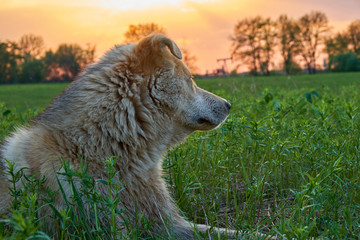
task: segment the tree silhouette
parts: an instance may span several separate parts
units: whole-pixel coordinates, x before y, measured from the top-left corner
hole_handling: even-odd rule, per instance
[[[196,67],[196,62],[197,60],[196,56],[190,54],[190,53],[187,48],[182,48],[181,51],[182,51],[183,59],[182,59],[183,61],[187,66],[192,74],[194,74],[198,73],[199,70],[197,66]]]
[[[312,74],[316,73],[316,60],[318,56],[318,49],[320,44],[324,43],[325,39],[325,34],[329,32],[330,28],[328,25],[328,20],[325,14],[318,11],[314,11],[309,14],[305,14],[304,16],[300,18],[298,22],[300,31],[299,32],[299,47],[298,49],[307,67],[309,73]]]
[[[260,28],[262,24],[263,20],[260,16],[252,18],[246,18],[241,20],[236,24],[234,30],[234,34],[230,37],[233,42],[232,47],[232,55],[236,60],[240,60],[250,65],[250,71],[256,76],[260,67],[258,61],[260,54],[261,45],[260,38],[261,38],[260,33]]]
[[[0,83],[6,83],[17,82],[20,70],[19,63],[22,58],[19,52],[20,52],[18,45],[14,42],[8,41],[4,42],[0,42]]]
[[[264,20],[262,25],[260,25],[260,38],[262,43],[261,50],[262,54],[260,55],[264,58],[260,59],[260,63],[261,71],[265,73],[266,75],[270,75],[270,66],[274,52],[274,51],[276,44],[277,31],[276,30],[276,24],[269,18],[268,18]]]
[[[20,51],[22,56],[26,59],[39,59],[44,50],[45,46],[43,38],[40,36],[36,36],[33,34],[26,34],[28,35],[24,35],[20,38],[19,45]]]
[[[337,72],[348,71],[359,71],[360,69],[360,20],[356,20],[351,23],[345,31],[339,32],[334,36],[326,39],[326,51],[328,55],[328,70]]]
[[[56,81],[63,80],[68,81],[73,80],[75,76],[77,76],[81,69],[90,64],[94,62],[95,54],[95,46],[87,45],[87,48],[83,49],[77,44],[60,44],[56,51],[54,52],[51,50],[47,51],[42,59],[46,67],[47,75],[48,80]]]
[[[158,25],[154,23],[144,23],[146,24],[131,25],[130,24],[126,33],[125,31],[125,43],[132,43],[137,42],[144,37],[145,37],[151,34],[152,33],[157,33],[161,34],[166,35],[166,33],[165,29]]]
[[[40,82],[45,80],[46,76],[46,70],[45,65],[43,61],[38,59],[34,59],[32,60],[25,60],[21,65],[21,67],[20,82],[24,83],[31,82]]]
[[[20,74],[19,76],[20,82],[36,82],[43,81],[45,78],[46,72],[44,63],[41,59],[45,46],[43,38],[41,36],[37,36],[33,34],[26,34],[21,37],[18,44],[20,52],[22,59],[20,67]]]
[[[350,42],[349,35],[345,32],[341,33],[337,33],[335,36],[327,38],[325,42],[326,49],[325,49],[328,55],[330,56],[334,56],[338,54],[347,52],[349,50],[349,46]]]
[[[298,41],[299,28],[298,24],[293,20],[289,19],[287,15],[281,15],[277,21],[278,32],[278,36],[280,47],[280,52],[283,59],[283,63],[284,69],[287,75],[291,74],[292,71],[297,65],[294,60],[294,58],[298,53],[299,39]]]
[[[260,71],[268,75],[269,75],[270,71],[270,66],[275,45],[276,45],[275,36],[276,38],[276,30],[274,22],[269,18],[263,19],[260,15],[252,18],[245,18],[239,21],[236,25],[234,29],[234,33],[231,37],[232,42],[232,55],[236,60],[240,60],[247,64],[249,64],[251,72],[255,75]]]
[[[348,30],[350,40],[350,44],[351,42],[353,52],[357,54],[359,57],[360,53],[360,20],[356,20],[349,25]]]

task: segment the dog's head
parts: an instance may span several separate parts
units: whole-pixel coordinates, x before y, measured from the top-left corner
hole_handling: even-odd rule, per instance
[[[171,119],[182,127],[191,131],[198,130],[208,130],[213,129],[220,125],[227,117],[231,106],[229,102],[224,99],[202,89],[195,84],[189,71],[185,64],[181,61],[182,54],[179,48],[173,41],[166,37],[161,35],[151,35],[141,40],[135,47],[134,51],[145,77],[148,91],[151,97],[159,108],[171,118]]]

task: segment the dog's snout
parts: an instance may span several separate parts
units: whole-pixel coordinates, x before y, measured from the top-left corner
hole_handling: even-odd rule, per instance
[[[231,104],[227,101],[225,101],[225,105],[229,111],[231,108]]]

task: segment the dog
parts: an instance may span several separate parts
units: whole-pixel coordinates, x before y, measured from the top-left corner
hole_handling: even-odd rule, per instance
[[[17,169],[25,168],[25,174],[37,174],[47,178],[46,186],[52,189],[59,189],[55,170],[62,167],[62,158],[68,160],[71,168],[80,169],[80,160],[83,156],[89,164],[89,173],[99,177],[107,176],[103,161],[115,155],[119,159],[116,163],[116,181],[124,183],[120,207],[135,216],[135,208],[153,222],[151,231],[155,234],[163,234],[166,228],[171,225],[173,229],[173,237],[177,239],[194,239],[194,231],[206,232],[210,227],[206,225],[197,225],[188,221],[180,214],[169,193],[162,177],[162,158],[168,149],[181,142],[194,131],[205,131],[217,128],[228,117],[231,104],[224,99],[202,89],[196,85],[186,65],[181,61],[182,54],[178,46],[171,40],[163,35],[153,34],[134,44],[116,46],[105,54],[98,62],[87,67],[44,111],[34,118],[28,126],[19,128],[15,133],[5,139],[0,149],[0,168],[4,171],[8,165],[7,161],[15,162]],[[3,196],[0,202],[0,211],[5,211],[11,200],[8,181],[4,175],[0,179],[0,192]],[[235,233],[235,231],[215,228],[217,232]],[[108,189],[100,186],[99,191],[106,194]],[[64,189],[65,194],[70,194],[70,189]],[[57,203],[61,205],[60,199]]]

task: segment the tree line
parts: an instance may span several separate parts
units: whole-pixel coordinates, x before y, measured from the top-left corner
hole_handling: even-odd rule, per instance
[[[85,48],[77,44],[60,44],[56,50],[45,50],[45,44],[42,37],[31,34],[26,34],[20,38],[19,42],[13,41],[9,41],[0,42],[0,83],[24,83],[48,81],[69,81],[73,80],[83,67],[94,62],[96,49],[95,45],[88,44]],[[139,41],[142,38],[152,33],[160,33],[167,36],[166,30],[162,27],[154,23],[148,23],[144,24],[130,25],[124,35],[125,38],[124,43],[130,43]],[[195,64],[196,60],[195,56],[191,55],[187,49],[182,49],[183,55],[183,60],[189,67],[191,71],[196,72],[197,68]]]
[[[45,50],[45,44],[42,37],[31,34],[23,35],[18,42],[13,41],[9,41],[0,42],[0,83],[19,83],[40,82],[45,80],[56,81],[70,81],[79,73],[82,68],[88,64],[93,62],[95,57],[95,46],[88,44],[85,48],[77,44],[60,44],[56,50]]]
[[[319,68],[317,61],[321,53],[327,55],[326,67],[328,71],[340,72],[345,71],[360,71],[360,20],[355,20],[342,32],[331,35],[328,18],[323,12],[313,11],[296,20],[284,15],[279,16],[276,20],[259,16],[241,19],[234,27],[234,31],[230,38],[232,42],[231,52],[234,59],[248,66],[250,72],[254,75],[270,75],[271,70],[279,67],[274,65],[276,60],[281,59],[281,67],[286,74],[295,74],[303,71],[303,65],[311,75],[316,73]],[[42,37],[30,33],[21,37],[19,41],[0,41],[0,83],[18,83],[39,82],[47,80],[52,81],[72,81],[84,66],[94,62],[96,47],[90,44],[83,47],[77,44],[60,44],[56,50],[45,50],[45,44]],[[124,35],[125,39],[124,43],[135,42],[152,33],[160,33],[166,35],[166,29],[154,23],[145,23],[147,24],[130,25]],[[196,58],[186,49],[182,49],[184,61],[193,73],[197,73]]]
[[[305,66],[309,74],[314,74],[319,67],[316,63],[320,54],[323,53],[327,54],[328,58],[324,65],[326,65],[328,71],[360,71],[360,20],[355,20],[348,26],[346,30],[333,36],[330,33],[331,28],[327,17],[324,13],[317,11],[313,11],[295,20],[285,15],[281,15],[275,20],[259,16],[241,19],[235,26],[234,31],[231,37],[232,44],[231,51],[234,58],[247,66],[253,75],[263,74],[264,75],[270,75],[271,66],[274,66],[275,59],[280,57],[282,62],[281,67],[286,74],[292,74],[302,71],[301,64]]]

